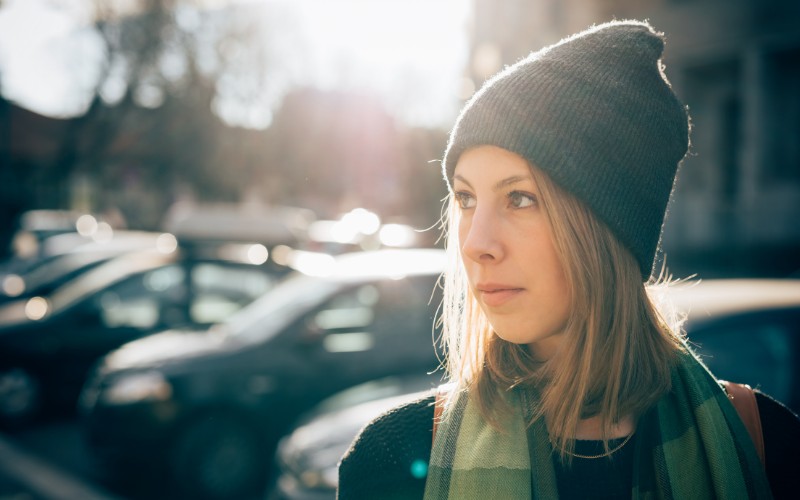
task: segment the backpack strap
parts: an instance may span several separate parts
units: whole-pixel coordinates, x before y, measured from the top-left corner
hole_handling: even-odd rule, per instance
[[[754,444],[759,457],[763,466],[765,463],[765,456],[763,436],[761,421],[756,399],[755,394],[751,387],[745,384],[734,383],[727,381],[720,381],[728,396],[748,431]]]

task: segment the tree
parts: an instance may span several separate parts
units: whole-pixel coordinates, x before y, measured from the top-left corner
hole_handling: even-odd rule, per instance
[[[148,196],[150,214],[141,216],[145,225],[151,225],[171,200],[176,186],[187,186],[201,196],[230,198],[236,187],[235,165],[225,165],[225,171],[212,164],[224,128],[212,111],[222,77],[230,77],[231,66],[264,76],[264,58],[259,45],[248,43],[257,32],[253,19],[239,15],[233,10],[206,12],[199,10],[195,2],[175,0],[140,0],[134,3],[96,0],[94,13],[95,25],[103,44],[105,56],[86,113],[73,120],[61,143],[59,161],[51,166],[47,179],[66,187],[75,176],[90,180],[96,186],[92,209],[103,209],[106,204],[125,202],[118,192],[132,192]],[[128,205],[142,211],[142,201],[129,200]],[[70,204],[66,188],[60,205]],[[228,57],[232,46],[238,51],[238,58]]]

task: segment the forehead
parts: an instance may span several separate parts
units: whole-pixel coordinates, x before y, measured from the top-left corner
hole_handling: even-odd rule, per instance
[[[466,150],[459,158],[454,171],[454,182],[459,180],[471,183],[483,180],[493,180],[502,179],[512,176],[533,180],[530,164],[523,158],[515,153],[496,146],[483,145]]]

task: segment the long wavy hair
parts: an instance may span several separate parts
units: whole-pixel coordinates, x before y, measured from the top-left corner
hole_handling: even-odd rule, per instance
[[[680,321],[661,313],[647,290],[663,283],[663,279],[643,283],[637,261],[606,226],[579,200],[559,187],[543,171],[531,166],[534,180],[540,191],[540,200],[549,220],[556,248],[566,275],[572,303],[561,344],[557,353],[545,362],[534,361],[527,346],[505,341],[496,335],[470,289],[459,250],[458,231],[459,208],[451,193],[446,203],[444,219],[448,264],[444,277],[444,293],[441,321],[446,373],[456,390],[467,389],[489,422],[496,427],[500,413],[509,410],[500,394],[517,385],[532,385],[539,395],[535,418],[545,418],[553,442],[565,461],[574,449],[574,437],[580,419],[599,416],[602,435],[607,450],[613,427],[625,416],[638,417],[670,389],[671,369],[683,344],[680,337]]]

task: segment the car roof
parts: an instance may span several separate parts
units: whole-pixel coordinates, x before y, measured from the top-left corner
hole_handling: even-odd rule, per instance
[[[406,276],[440,274],[445,270],[446,255],[443,249],[387,249],[343,254],[335,257],[324,254],[308,252],[296,252],[292,267],[305,274],[313,276],[322,276],[341,281],[357,281],[390,278],[398,278]]]
[[[684,281],[670,286],[666,296],[677,311],[687,314],[690,321],[694,319],[750,312],[758,310],[791,307],[800,307],[800,280],[794,279],[711,279]]]

